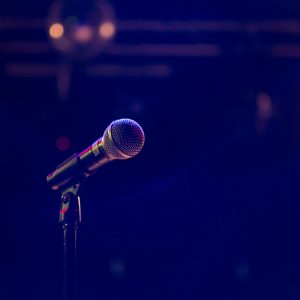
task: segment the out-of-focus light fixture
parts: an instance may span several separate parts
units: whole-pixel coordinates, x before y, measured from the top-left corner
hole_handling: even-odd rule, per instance
[[[265,92],[260,92],[257,96],[256,100],[257,108],[256,131],[257,130],[258,135],[263,135],[266,131],[268,127],[270,121],[273,116],[274,112],[274,108],[273,105],[272,100],[269,94]]]
[[[110,39],[114,36],[116,31],[115,24],[111,22],[106,22],[101,24],[100,24],[98,32],[101,38],[102,37],[104,39]]]
[[[74,33],[73,31],[74,39],[79,43],[84,44],[88,43],[93,39],[94,31],[92,27],[88,25],[81,25],[74,28]]]
[[[71,144],[69,138],[65,136],[61,136],[57,138],[56,143],[55,143],[58,150],[62,151],[66,151],[70,148]]]
[[[63,36],[64,32],[64,28],[62,24],[58,23],[53,23],[49,28],[49,34],[51,38],[55,39],[59,39]]]
[[[272,101],[270,95],[264,92],[260,92],[257,96],[256,102],[257,104],[257,114],[258,118],[262,120],[267,121],[272,117],[273,113],[273,106]]]
[[[116,33],[116,28],[114,10],[110,4],[103,0],[97,0],[74,2],[64,0],[56,0],[50,8],[48,25],[49,35],[52,43],[55,48],[66,56],[76,59],[87,59],[97,55],[109,45]]]

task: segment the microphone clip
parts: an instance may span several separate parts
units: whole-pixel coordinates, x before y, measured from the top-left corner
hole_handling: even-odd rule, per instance
[[[63,192],[62,193],[61,197],[61,201],[59,213],[59,222],[63,225],[78,226],[78,225],[81,221],[81,205],[80,198],[78,195],[78,191],[80,184],[76,184],[76,185]]]

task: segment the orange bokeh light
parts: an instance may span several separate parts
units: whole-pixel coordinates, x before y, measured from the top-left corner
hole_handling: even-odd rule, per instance
[[[99,27],[99,34],[102,38],[107,39],[112,38],[115,33],[116,29],[114,24],[110,22],[104,22],[106,23],[102,23]]]
[[[54,39],[58,39],[62,37],[64,33],[64,28],[62,24],[58,23],[55,23],[51,25],[49,29],[49,35]]]

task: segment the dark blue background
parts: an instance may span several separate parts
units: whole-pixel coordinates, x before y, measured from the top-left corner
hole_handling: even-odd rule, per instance
[[[112,120],[124,117],[135,119],[144,127],[146,138],[145,147],[139,156],[131,160],[111,163],[100,170],[86,182],[81,191],[83,221],[80,228],[79,253],[80,299],[207,299],[275,299],[300,299],[299,191],[300,111],[300,59],[277,58],[248,52],[237,55],[225,55],[213,58],[154,58],[175,65],[177,71],[167,78],[87,78],[81,70],[82,62],[73,67],[70,95],[66,100],[59,99],[54,78],[12,78],[5,75],[4,68],[10,57],[2,56],[0,100],[1,138],[0,299],[60,299],[62,268],[61,229],[58,224],[59,194],[50,190],[44,177],[58,164],[75,152],[79,152],[99,137]],[[300,17],[300,5],[294,1],[195,1],[113,1],[117,16],[123,19],[188,19],[225,20],[296,19]],[[0,16],[44,17],[50,4],[43,1],[5,1],[0,4]],[[272,100],[274,113],[263,134],[258,134],[256,96],[262,92],[268,93]],[[72,146],[65,152],[59,152],[54,143],[61,134],[69,137]],[[48,60],[59,61],[59,55],[53,51]],[[23,59],[21,55],[14,58],[17,62]],[[135,57],[126,63],[136,63]],[[33,56],[32,61],[41,59]]]

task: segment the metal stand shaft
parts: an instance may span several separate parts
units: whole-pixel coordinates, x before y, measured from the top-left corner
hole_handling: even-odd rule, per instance
[[[63,300],[76,300],[77,296],[77,243],[78,227],[81,220],[81,215],[80,198],[77,196],[75,191],[66,191],[62,195],[60,214],[59,220],[62,225],[63,233],[64,262],[63,279]]]

